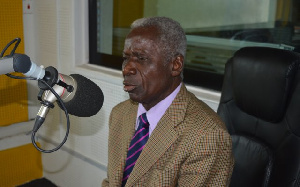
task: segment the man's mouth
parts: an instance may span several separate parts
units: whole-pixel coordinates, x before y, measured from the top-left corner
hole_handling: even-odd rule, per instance
[[[123,90],[126,92],[129,92],[135,89],[136,87],[137,86],[129,83],[123,82],[124,88],[123,86]]]

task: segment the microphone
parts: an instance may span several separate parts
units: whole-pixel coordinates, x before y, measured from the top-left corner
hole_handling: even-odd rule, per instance
[[[7,56],[2,58],[0,58],[0,75],[5,74],[7,74],[13,72],[19,72],[24,74],[25,76],[30,77],[37,79],[42,79],[45,75],[45,70],[41,67],[37,66],[34,62],[32,62],[28,56],[24,54],[18,54],[16,53],[11,56]]]
[[[28,56],[24,54],[19,54],[15,53],[15,54],[1,58],[0,59],[0,74],[7,74],[13,72],[19,72],[23,74],[28,77],[38,79],[38,84],[41,89],[41,91],[38,96],[38,97],[42,104],[37,115],[36,120],[36,124],[33,130],[37,131],[44,121],[49,110],[54,107],[53,103],[57,100],[56,96],[50,91],[48,87],[44,82],[51,86],[56,93],[57,93],[64,103],[65,107],[70,115],[74,115],[80,117],[89,117],[94,115],[98,113],[101,108],[103,104],[104,98],[102,90],[93,82],[89,79],[83,76],[78,74],[66,75],[58,73],[56,69],[50,66],[45,69],[32,62]],[[60,108],[63,109],[60,103],[57,102]]]
[[[58,150],[66,141],[69,133],[70,125],[68,113],[80,117],[89,117],[98,113],[103,104],[104,98],[102,90],[93,82],[89,79],[81,75],[77,74],[66,75],[58,73],[56,69],[52,66],[45,68],[37,66],[27,55],[14,53],[17,47],[20,42],[20,38],[16,38],[9,43],[0,54],[0,75],[5,74],[12,78],[38,80],[38,85],[40,89],[38,96],[38,98],[41,102],[42,106],[37,114],[31,137],[33,145],[41,152],[49,153]],[[52,150],[44,150],[38,147],[35,141],[35,135],[38,130],[45,120],[46,116],[50,109],[54,107],[54,103],[56,100],[59,106],[59,107],[65,111],[67,122],[67,129],[65,137],[62,143]],[[16,42],[15,46],[9,56],[2,57],[4,53],[12,43]],[[27,77],[20,77],[11,75],[10,72],[17,72],[22,73]]]
[[[66,142],[68,135],[70,127],[69,117],[67,111],[71,114],[80,117],[89,117],[94,115],[98,113],[101,108],[103,104],[104,98],[103,94],[100,88],[93,82],[87,78],[81,75],[77,74],[72,74],[69,76],[61,74],[58,74],[56,69],[50,66],[45,69],[46,70],[45,77],[38,81],[39,86],[41,90],[38,97],[42,104],[36,118],[31,137],[33,145],[40,151],[46,153],[50,153],[59,149]],[[51,150],[46,150],[42,149],[36,144],[35,139],[35,134],[43,123],[49,110],[54,107],[53,103],[57,100],[58,99],[58,104],[65,112],[67,120],[67,127],[66,134],[63,141],[55,148]],[[47,83],[52,83],[57,82],[54,86],[51,86]],[[50,90],[44,88],[49,86]]]
[[[89,117],[95,115],[102,107],[104,98],[103,94],[101,90],[95,83],[83,76],[78,74],[74,74],[69,76],[61,74],[59,74],[55,68],[50,66],[45,69],[32,62],[28,56],[24,54],[15,53],[13,55],[0,58],[0,75],[9,73],[14,72],[19,72],[24,74],[25,76],[37,79],[46,81],[54,90],[61,98],[64,102],[66,108],[70,114],[80,117]],[[55,96],[48,88],[45,84],[39,81],[39,87],[43,90],[47,90],[45,94],[43,99],[45,103],[48,103],[43,105],[37,114],[44,119],[49,110],[49,106],[48,105],[53,106],[49,103],[53,103],[58,99]],[[74,90],[71,90],[73,86]],[[60,104],[58,105],[62,108]]]
[[[89,117],[95,115],[102,108],[104,97],[102,90],[93,82],[89,79],[81,75],[77,74],[66,75],[57,73],[56,69],[50,66],[46,68],[46,77],[52,76],[56,77],[57,75],[58,80],[53,81],[58,83],[51,87],[58,95],[64,103],[65,107],[70,115],[74,115],[80,117]],[[40,80],[38,83],[41,90],[46,90],[40,92],[38,97],[42,105],[39,110],[37,114],[36,121],[34,126],[33,131],[37,131],[44,121],[49,110],[54,107],[53,102],[57,101],[57,97],[49,90],[47,90],[44,81]],[[46,80],[49,82],[54,82],[49,80],[53,78],[45,78],[42,80]],[[60,103],[57,102],[60,108],[63,109]]]

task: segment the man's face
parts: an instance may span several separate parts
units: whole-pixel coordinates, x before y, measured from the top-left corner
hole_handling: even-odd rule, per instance
[[[127,37],[125,41],[124,49],[123,54],[124,61],[123,63],[124,91],[128,92],[130,97],[132,100],[143,104],[144,107],[148,110],[171,93],[173,88],[172,89],[173,79],[171,72],[172,68],[169,62],[164,62],[164,56],[162,52],[160,47],[157,43],[158,37],[158,33],[156,27],[149,27],[147,28],[138,28],[131,31]]]

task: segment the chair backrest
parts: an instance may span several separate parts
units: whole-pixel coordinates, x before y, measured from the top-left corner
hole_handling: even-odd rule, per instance
[[[272,48],[262,47],[246,47],[237,51],[233,56],[226,64],[222,93],[219,106],[217,111],[225,123],[232,137],[235,162],[235,166],[231,180],[231,186],[237,186],[242,187],[249,186],[253,187],[262,186],[273,186],[290,187],[300,186],[300,73],[299,69],[300,63],[300,57],[298,53],[290,51]]]

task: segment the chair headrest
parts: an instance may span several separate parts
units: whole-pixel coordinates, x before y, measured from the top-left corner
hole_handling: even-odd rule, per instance
[[[286,108],[288,98],[291,91],[292,83],[299,66],[299,56],[289,51],[279,49],[262,47],[246,47],[237,51],[232,58],[232,73],[234,98],[238,107],[248,114],[253,115],[266,121],[276,122],[282,119]]]

